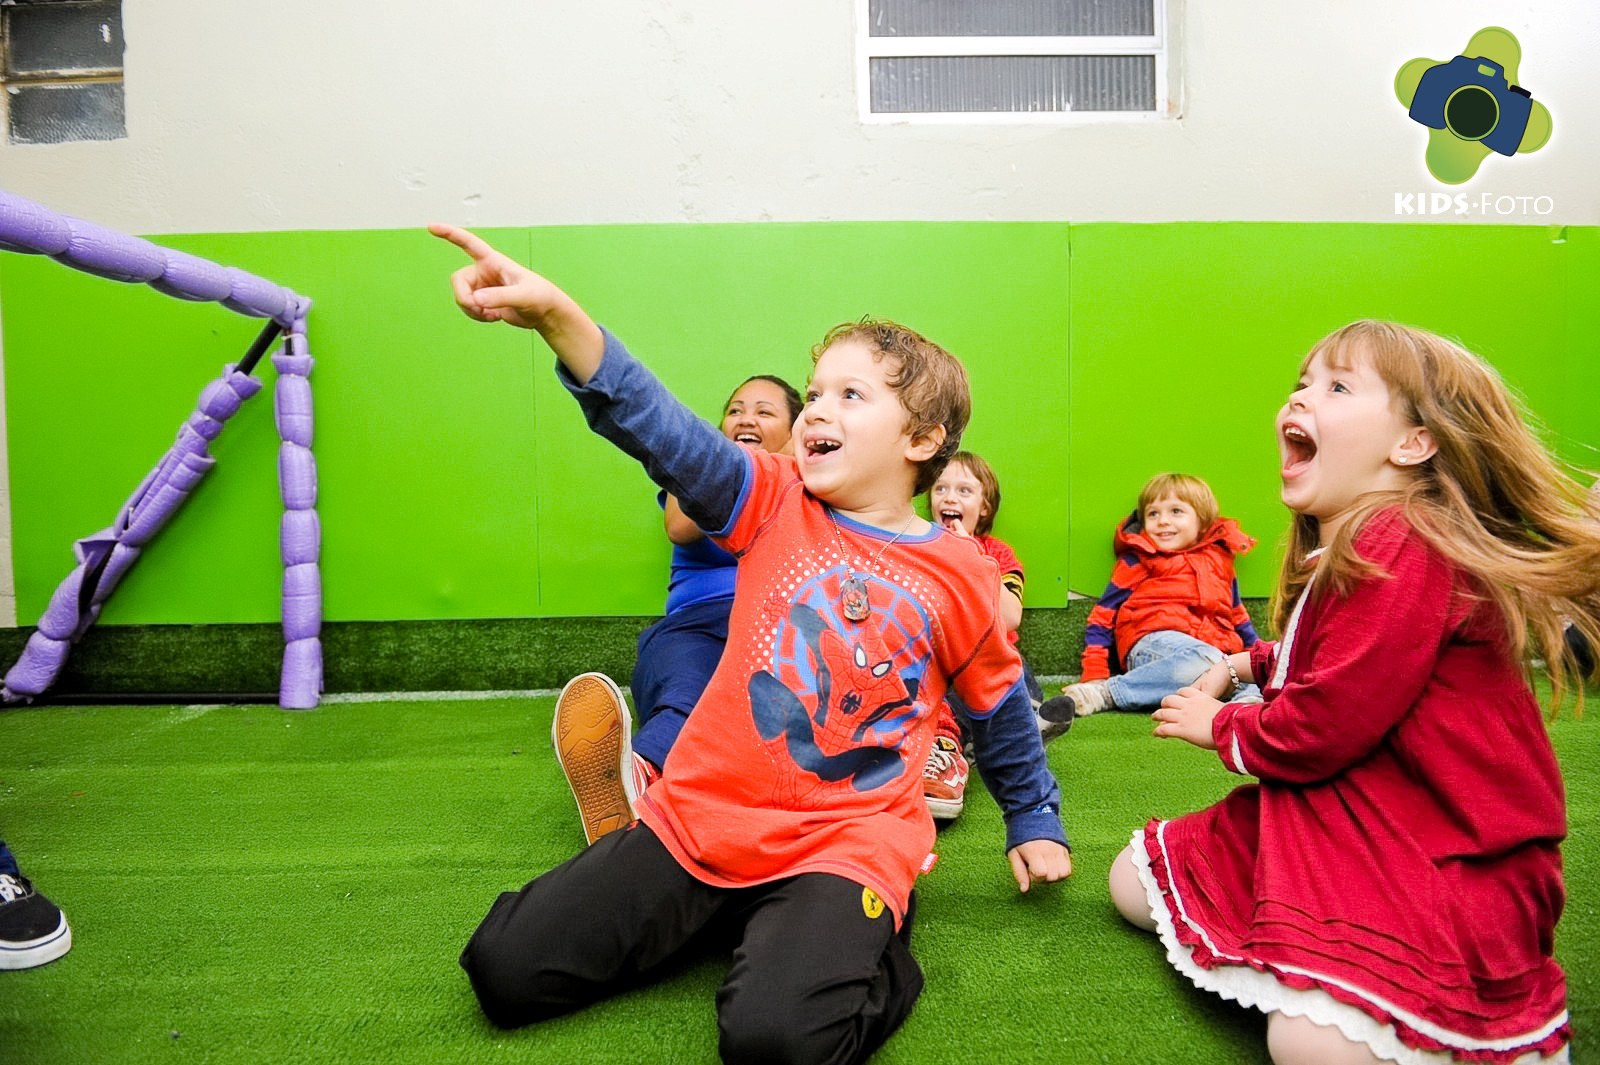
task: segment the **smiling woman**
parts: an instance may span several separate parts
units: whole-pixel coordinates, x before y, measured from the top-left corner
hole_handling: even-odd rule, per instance
[[[689,714],[706,688],[727,643],[727,628],[733,600],[737,559],[709,540],[705,532],[683,513],[675,497],[661,492],[666,534],[674,545],[665,616],[639,635],[637,659],[630,684],[641,728],[632,740],[633,764],[627,767],[639,792],[656,777]],[[724,436],[750,447],[774,453],[791,452],[791,430],[802,404],[798,393],[784,378],[758,374],[742,382],[725,403],[721,427]],[[616,808],[618,790],[610,788],[611,798],[586,801],[577,782],[582,772],[568,771],[581,812],[586,805]]]

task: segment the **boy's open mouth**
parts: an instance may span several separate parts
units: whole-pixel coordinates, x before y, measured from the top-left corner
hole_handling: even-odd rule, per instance
[[[950,508],[940,509],[938,515],[940,521],[947,525],[955,521],[962,520],[963,516],[959,509]]]
[[[829,454],[837,450],[842,446],[839,441],[828,438],[819,437],[808,439],[805,444],[806,451],[810,455],[817,456]]]
[[[1305,471],[1317,453],[1317,446],[1308,433],[1296,423],[1290,422],[1284,424],[1281,434],[1283,462],[1281,472],[1284,477],[1293,477]]]

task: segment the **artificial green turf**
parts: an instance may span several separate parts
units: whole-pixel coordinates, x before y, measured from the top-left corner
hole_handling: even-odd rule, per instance
[[[574,1015],[515,1033],[498,1032],[481,1019],[455,957],[495,895],[572,855],[583,840],[548,741],[553,699],[337,704],[299,715],[267,707],[51,707],[0,712],[0,828],[30,875],[68,914],[75,937],[71,954],[39,970],[0,973],[0,1061],[9,1065],[171,1062],[696,1062],[715,1060],[714,994],[727,962],[712,954],[692,961],[660,983]],[[1164,963],[1157,941],[1122,924],[1107,901],[1106,865],[1147,815],[1180,813],[1212,801],[1237,782],[1212,757],[1177,743],[1150,740],[1143,717],[1101,714],[1050,746],[1075,847],[1073,880],[1018,896],[1003,858],[998,810],[977,786],[960,821],[940,835],[938,867],[922,881],[914,948],[927,973],[927,989],[911,1018],[874,1060],[911,1065],[945,1062],[1264,1062],[1262,1020],[1189,986]],[[1553,727],[1569,785],[1568,904],[1557,951],[1568,970],[1577,1060],[1600,1013],[1600,800],[1595,787],[1600,735],[1593,711],[1581,721],[1566,716]]]

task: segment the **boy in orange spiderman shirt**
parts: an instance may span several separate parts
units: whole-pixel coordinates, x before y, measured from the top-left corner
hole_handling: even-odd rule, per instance
[[[561,378],[594,430],[635,458],[692,520],[739,560],[727,649],[658,779],[640,797],[639,819],[494,902],[461,958],[485,1016],[501,1027],[518,1027],[573,1011],[660,977],[703,935],[735,943],[732,966],[715,999],[720,1055],[725,1062],[861,1062],[908,1017],[924,981],[909,948],[916,875],[926,866],[935,831],[922,796],[922,769],[933,739],[936,707],[953,688],[970,707],[980,765],[1005,818],[1007,859],[1020,891],[1072,872],[1056,786],[1039,743],[1018,657],[998,618],[999,570],[975,546],[920,517],[912,506],[957,448],[971,409],[965,372],[953,356],[902,325],[872,320],[842,324],[818,343],[790,457],[742,447],[693,415],[562,290],[463,229],[431,226],[473,260],[451,276],[456,302],[471,319],[535,329],[557,356]]]

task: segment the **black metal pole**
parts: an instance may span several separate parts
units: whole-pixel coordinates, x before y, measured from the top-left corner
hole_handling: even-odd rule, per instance
[[[237,371],[247,375],[252,373],[257,363],[283,331],[284,327],[275,320],[268,322],[236,367]]]

